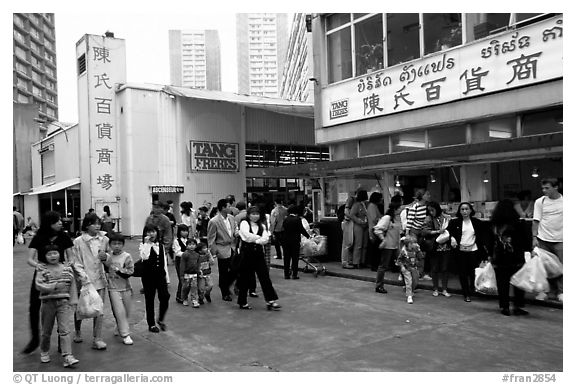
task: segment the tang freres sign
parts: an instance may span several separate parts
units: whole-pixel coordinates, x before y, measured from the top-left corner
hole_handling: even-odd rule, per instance
[[[461,47],[431,55],[423,59],[405,63],[324,88],[321,95],[322,121],[324,127],[415,109],[524,86],[563,77],[563,17],[559,16],[554,18],[519,29],[492,36]]]
[[[205,141],[191,141],[191,165],[193,171],[207,171],[230,172],[237,172],[239,169],[239,147],[238,143],[209,142]]]

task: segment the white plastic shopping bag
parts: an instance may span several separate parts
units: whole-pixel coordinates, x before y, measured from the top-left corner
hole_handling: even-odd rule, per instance
[[[498,294],[496,281],[496,277],[494,269],[491,263],[488,262],[475,269],[475,287],[476,291],[483,294],[494,295]]]
[[[548,278],[555,278],[561,276],[563,273],[563,266],[557,256],[552,253],[540,248],[536,247],[534,249],[534,253],[540,257],[541,259]]]
[[[549,292],[549,285],[546,276],[546,272],[541,258],[537,255],[531,259],[519,270],[511,277],[510,283],[515,286],[527,292],[536,293],[545,292]]]
[[[76,312],[77,319],[93,318],[103,314],[103,302],[97,291],[91,283],[84,285],[81,289]]]

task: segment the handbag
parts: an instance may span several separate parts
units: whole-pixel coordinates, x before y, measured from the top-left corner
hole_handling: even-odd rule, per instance
[[[449,241],[450,237],[450,233],[446,230],[444,232],[440,233],[436,239],[436,242],[439,244],[443,244]]]
[[[142,277],[144,269],[143,260],[141,259],[134,263],[134,271],[132,275],[134,277]]]

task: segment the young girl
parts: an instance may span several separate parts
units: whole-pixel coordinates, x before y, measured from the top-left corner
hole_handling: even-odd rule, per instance
[[[125,241],[123,236],[118,233],[112,233],[109,238],[109,243],[112,250],[104,263],[107,274],[108,287],[110,300],[113,314],[116,320],[118,332],[123,339],[124,345],[133,345],[130,333],[128,321],[131,305],[132,289],[128,278],[134,273],[134,267],[132,259],[129,253],[123,251]]]
[[[194,239],[188,239],[186,246],[187,250],[182,255],[180,270],[183,278],[182,297],[184,307],[189,305],[188,297],[190,296],[194,309],[199,307],[198,294],[198,283],[199,261],[199,256],[196,251],[197,243]]]
[[[82,235],[73,240],[76,262],[86,273],[90,281],[93,285],[104,302],[106,292],[107,282],[103,263],[107,258],[106,250],[109,251],[109,239],[104,233],[100,231],[100,218],[94,213],[88,213],[84,218],[82,224]],[[93,341],[92,348],[98,350],[104,350],[107,346],[102,337],[103,314],[94,318],[93,329]],[[83,341],[81,334],[81,328],[82,320],[75,320],[75,333],[74,342],[79,343]]]
[[[177,274],[178,280],[178,285],[176,295],[176,302],[181,303],[183,302],[181,294],[182,288],[182,274],[180,268],[181,259],[182,255],[186,250],[186,245],[188,238],[189,234],[189,230],[187,225],[183,224],[179,224],[177,228],[176,236],[173,243],[173,250],[175,258],[174,262]]]
[[[396,261],[396,265],[400,267],[402,276],[403,276],[405,284],[405,290],[407,298],[407,303],[412,304],[413,302],[413,290],[417,287],[419,278],[418,265],[418,260],[422,257],[422,253],[415,237],[411,235],[408,235],[401,240],[402,244],[402,248],[399,256]]]
[[[158,237],[158,228],[148,223],[144,228],[145,237],[139,249],[140,257],[143,264],[142,282],[145,298],[146,317],[149,331],[157,334],[160,330],[165,331],[167,327],[164,321],[165,316],[168,309],[170,294],[168,290],[167,266],[166,255],[163,243],[159,242]],[[156,292],[158,292],[159,306],[158,326],[156,326],[154,307]]]
[[[60,254],[58,245],[49,244],[44,248],[45,256],[43,262],[47,263],[42,270],[39,270],[35,278],[35,285],[40,293],[42,329],[40,348],[41,348],[40,357],[42,363],[50,363],[50,342],[54,321],[57,321],[57,330],[59,338],[59,345],[63,359],[63,367],[70,367],[80,362],[72,354],[71,339],[71,328],[74,317],[74,303],[77,299],[73,267],[67,262],[60,262]]]
[[[197,282],[198,286],[199,304],[204,304],[204,297],[207,302],[211,302],[211,292],[213,285],[211,274],[211,268],[210,266],[214,264],[214,259],[208,249],[206,244],[202,243],[197,245],[195,250],[198,255],[198,276]]]

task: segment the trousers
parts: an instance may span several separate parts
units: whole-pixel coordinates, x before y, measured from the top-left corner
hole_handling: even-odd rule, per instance
[[[131,308],[132,290],[117,291],[109,290],[109,295],[112,311],[115,318],[120,336],[124,338],[130,334],[129,325],[129,320]]]
[[[156,325],[155,316],[155,300],[156,292],[158,293],[159,305],[159,312],[158,321],[162,323],[164,319],[169,306],[169,301],[170,295],[165,277],[152,277],[142,276],[142,283],[144,290],[146,315],[147,323],[149,327]]]
[[[57,329],[62,357],[72,353],[71,342],[71,335],[72,323],[74,319],[74,307],[70,304],[68,299],[48,299],[41,301],[41,306],[40,310],[42,330],[40,346],[41,352],[49,352],[50,348],[50,341],[55,321],[57,322]]]

